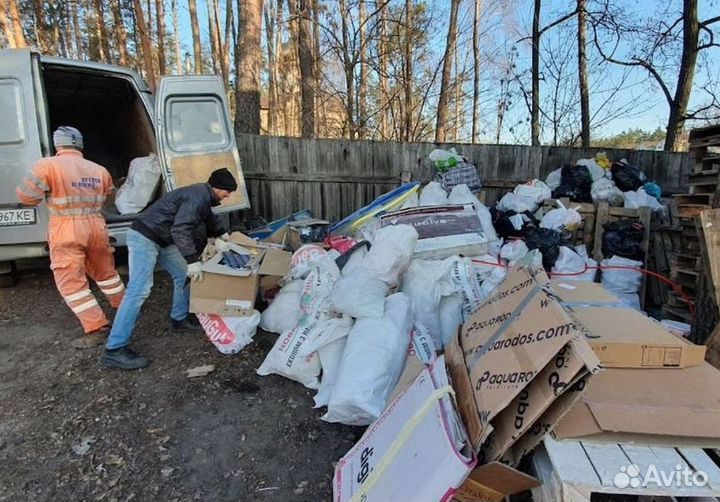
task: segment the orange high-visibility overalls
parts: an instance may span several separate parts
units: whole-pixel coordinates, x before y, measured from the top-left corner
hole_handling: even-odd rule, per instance
[[[48,237],[51,265],[57,287],[64,300],[79,319],[87,334],[109,325],[108,320],[89,288],[87,276],[93,279],[115,309],[119,307],[124,293],[124,285],[115,268],[113,251],[110,245],[106,224],[100,212],[106,197],[113,189],[112,178],[105,168],[84,158],[81,152],[74,150],[60,150],[56,156],[40,159],[33,167],[31,173],[16,190],[17,197],[24,205],[38,205],[45,197],[50,214]]]

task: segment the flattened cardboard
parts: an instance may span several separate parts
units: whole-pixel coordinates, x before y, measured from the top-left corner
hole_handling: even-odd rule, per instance
[[[474,451],[478,451],[481,445],[483,430],[468,373],[465,358],[462,350],[460,346],[458,337],[455,337],[451,343],[445,349],[445,360],[452,385],[456,393],[456,404],[466,429],[470,443]]]
[[[471,472],[465,482],[454,494],[453,500],[460,502],[495,501],[502,501],[509,496],[541,485],[538,479],[498,462],[492,462],[476,468]]]
[[[571,309],[574,317],[586,328],[585,332],[593,349],[605,367],[618,368],[682,368],[701,365],[705,360],[706,346],[696,345],[670,332],[658,322],[633,309],[608,307],[582,306],[584,307],[566,307]]]
[[[562,302],[571,304],[610,305],[622,305],[620,298],[606,289],[600,284],[591,282],[577,281],[569,281],[561,279],[551,279],[550,286],[555,294]]]
[[[560,396],[571,386],[578,376],[587,374],[588,370],[596,372],[600,363],[585,343],[585,353],[582,352],[582,345],[572,340],[560,350],[550,362],[526,388],[522,390],[509,406],[502,411],[493,421],[494,432],[483,447],[481,458],[485,462],[499,460],[508,449],[525,434],[551,405]],[[573,347],[579,345],[579,350]]]
[[[720,447],[720,371],[706,363],[699,366],[668,371],[663,369],[608,369],[593,378],[584,396],[572,408],[553,430],[557,439],[575,439],[620,442],[642,442],[648,444],[670,446],[688,446],[712,448]]]

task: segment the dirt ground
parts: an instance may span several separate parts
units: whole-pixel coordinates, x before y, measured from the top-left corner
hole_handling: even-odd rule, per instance
[[[254,374],[276,337],[259,331],[254,343],[235,356],[221,355],[202,335],[176,335],[169,330],[169,309],[172,287],[165,273],[157,272],[153,293],[145,304],[132,346],[152,360],[150,368],[133,372],[103,369],[97,364],[101,349],[76,350],[68,342],[81,334],[80,326],[55,289],[46,259],[24,264],[19,285],[0,291],[0,501],[200,501],[331,500],[333,465],[361,435],[362,429],[321,422],[321,411],[312,409],[312,391],[279,376],[260,377]],[[216,365],[214,372],[202,378],[188,379],[184,370],[206,364]],[[112,312],[107,303],[101,302],[106,312]]]

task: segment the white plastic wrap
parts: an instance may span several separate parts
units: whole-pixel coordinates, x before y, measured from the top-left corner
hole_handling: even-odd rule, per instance
[[[621,267],[642,268],[642,262],[629,259],[618,256],[613,256],[612,258],[602,260],[601,265],[601,281],[603,286],[610,291],[616,293],[638,293],[642,282],[642,272],[631,270],[625,268],[619,269],[605,267]]]
[[[504,244],[500,250],[500,257],[508,262],[508,264],[512,265],[518,260],[524,257],[529,251],[529,250],[525,242],[519,239],[511,239]]]
[[[402,370],[410,340],[411,319],[409,299],[402,292],[387,296],[384,317],[361,319],[357,320],[348,337],[334,389],[330,398],[327,412],[321,419],[330,422],[338,422],[350,425],[367,425],[377,418],[386,406],[388,397],[395,386]]]
[[[442,298],[439,305],[439,310],[442,344],[441,348],[447,347],[454,339],[457,335],[459,326],[463,323],[462,297],[457,293],[450,295]]]
[[[116,207],[121,214],[133,214],[141,212],[152,200],[161,178],[161,168],[159,160],[155,154],[151,153],[149,156],[135,158],[130,162],[127,179],[119,189],[116,194],[115,203]]]
[[[446,205],[448,201],[447,193],[443,187],[438,182],[432,181],[422,189],[419,198],[419,206],[427,206]]]
[[[559,187],[561,183],[561,168],[557,168],[559,169],[554,170],[548,174],[545,181],[546,185],[552,190],[553,190]]]
[[[604,177],[593,182],[591,189],[591,196],[594,203],[605,202],[612,206],[623,206],[623,192],[616,186],[614,180]]]
[[[658,201],[657,199],[647,194],[642,186],[641,188],[634,192],[630,191],[623,194],[624,198],[624,208],[637,209],[641,207],[648,207],[654,212],[663,212],[664,208]]]

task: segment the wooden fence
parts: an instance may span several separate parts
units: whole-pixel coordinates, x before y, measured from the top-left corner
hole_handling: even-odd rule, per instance
[[[349,214],[400,183],[403,173],[415,180],[426,182],[432,179],[434,171],[427,156],[437,145],[430,143],[412,143],[361,141],[338,139],[307,139],[239,134],[238,146],[252,207],[256,213],[268,219],[276,219],[301,209],[311,209],[316,216],[337,220]],[[639,167],[667,193],[682,191],[694,164],[688,154],[640,150],[614,150],[598,148],[587,149],[549,146],[445,144],[443,148],[454,147],[478,167],[484,190],[486,203],[490,204],[518,184],[534,178],[544,179],[550,171],[579,159],[594,157],[599,151],[605,151],[611,160],[627,159],[631,164]]]

